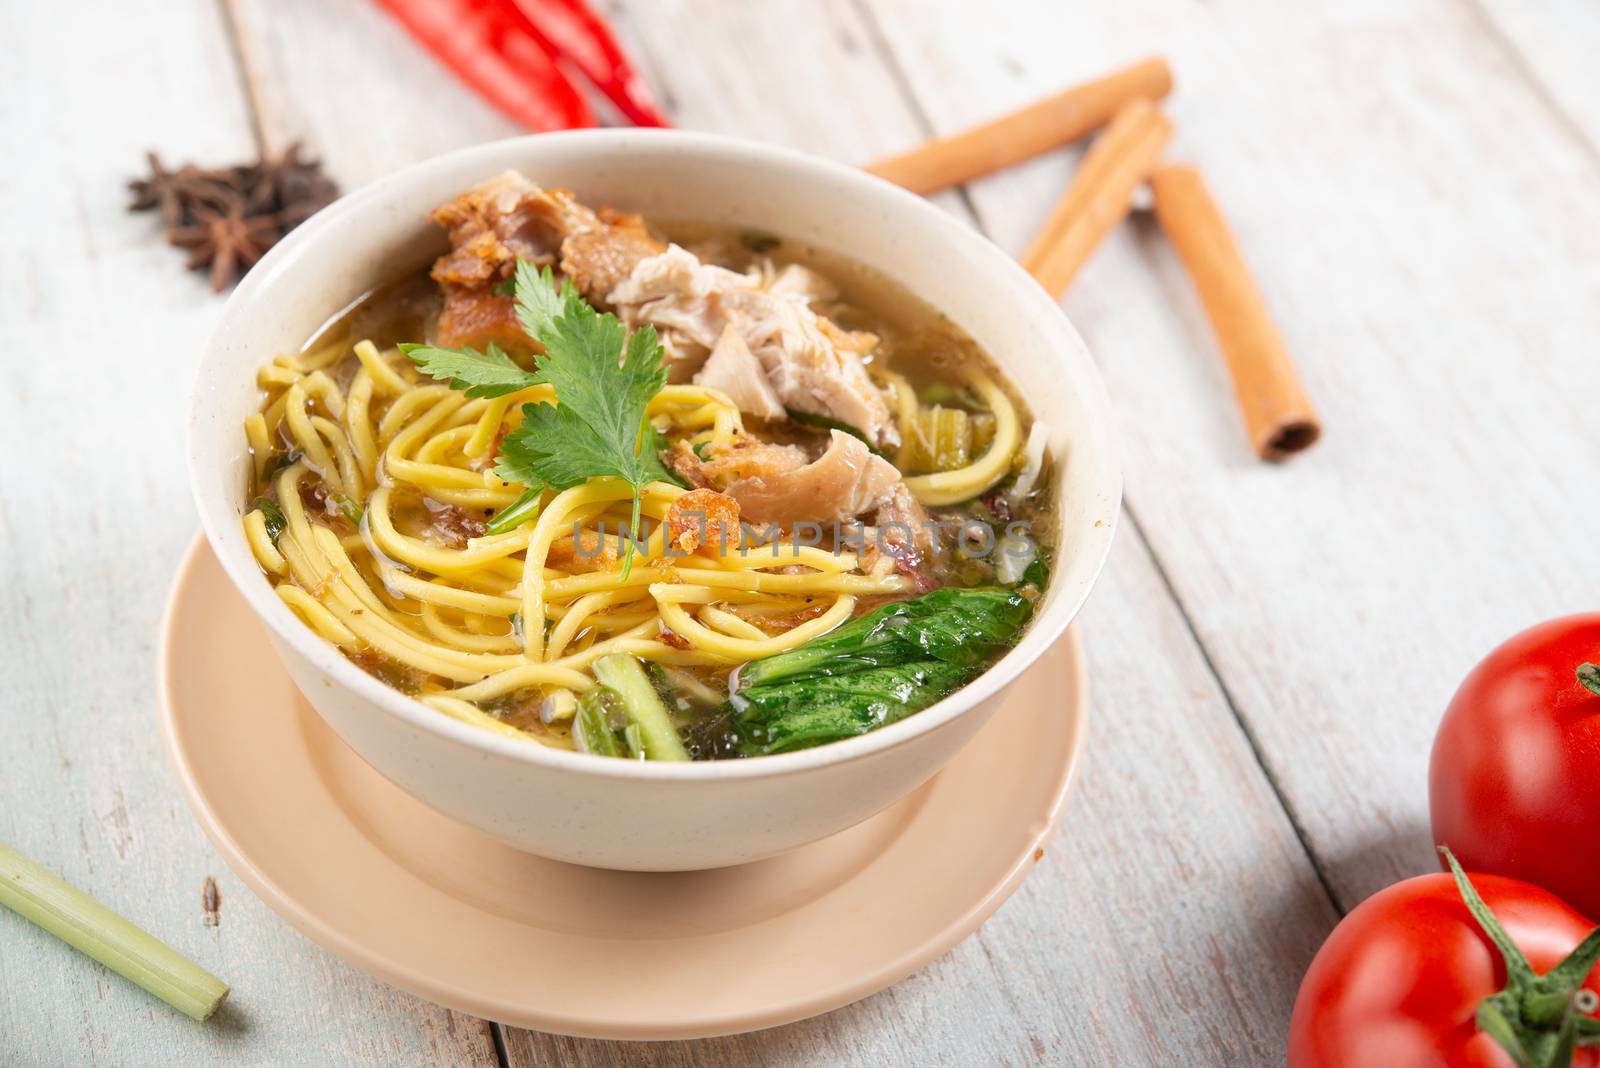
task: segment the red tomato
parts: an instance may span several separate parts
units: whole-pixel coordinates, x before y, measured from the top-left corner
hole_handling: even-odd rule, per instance
[[[1507,986],[1504,959],[1467,908],[1450,874],[1428,874],[1390,886],[1360,904],[1340,922],[1316,955],[1300,987],[1290,1027],[1288,1068],[1516,1068],[1514,1060],[1474,1023],[1479,1003]],[[1515,879],[1473,875],[1474,886],[1538,974],[1547,973],[1584,939],[1594,925],[1548,892]],[[1597,1068],[1600,1050],[1582,1047],[1571,1063],[1577,1068]],[[1591,972],[1584,987],[1600,992],[1600,977]]]
[[[1466,869],[1513,876],[1545,888],[1588,915],[1600,915],[1600,750],[1600,698],[1577,680],[1577,669],[1586,662],[1600,663],[1600,613],[1556,619],[1518,634],[1489,654],[1466,678],[1450,704],[1434,742],[1430,774],[1433,840],[1449,846]]]

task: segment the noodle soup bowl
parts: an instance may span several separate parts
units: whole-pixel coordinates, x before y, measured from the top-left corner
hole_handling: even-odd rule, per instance
[[[564,861],[618,869],[685,870],[731,865],[773,855],[847,828],[902,798],[937,772],[989,719],[1003,690],[1063,634],[1085,600],[1108,552],[1121,497],[1105,390],[1083,344],[1053,300],[1001,250],[933,205],[860,171],[781,148],[676,131],[602,130],[533,136],[482,145],[406,167],[332,205],[286,238],[251,271],[230,299],[198,372],[188,427],[192,484],[207,539],[234,584],[263,621],[280,658],[308,702],[352,749],[391,781],[441,812],[523,850]],[[511,167],[541,184],[570,188],[586,203],[769,233],[841,254],[900,283],[951,318],[986,350],[1048,428],[1060,540],[1049,586],[1020,642],[982,676],[938,704],[867,735],[788,754],[684,764],[625,761],[548,748],[466,725],[383,684],[314,633],[278,598],[253,557],[242,528],[249,458],[241,423],[260,404],[256,370],[279,352],[295,350],[327,320],[370,289],[427,263],[446,246],[427,213],[462,190]]]

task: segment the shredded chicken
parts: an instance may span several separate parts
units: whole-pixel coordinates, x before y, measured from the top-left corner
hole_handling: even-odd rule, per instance
[[[720,295],[731,288],[755,285],[755,279],[720,267],[702,264],[693,254],[674,244],[664,251],[638,263],[629,276],[606,294],[606,300],[631,329],[648,324],[656,327],[668,357],[669,381],[676,383],[689,381],[704,363],[728,324]]]
[[[759,291],[735,290],[722,294],[722,305],[760,362],[770,384],[786,408],[821,415],[853,427],[882,447],[897,444],[900,436],[882,394],[868,376],[860,352],[840,345],[840,339],[853,336],[832,327],[804,303]]]
[[[840,296],[836,287],[822,275],[800,264],[789,264],[764,273],[762,287],[770,293],[800,299],[808,303],[820,300],[832,300]]]
[[[738,478],[727,487],[726,493],[737,501],[745,518],[753,523],[774,523],[787,529],[802,521],[825,523],[847,520],[885,503],[901,483],[901,475],[891,463],[873,454],[859,438],[834,430],[827,450],[816,461],[792,470]]]
[[[809,302],[829,292],[816,274],[803,269],[743,274],[702,262],[686,250],[674,244],[661,254],[639,262],[630,276],[606,297],[629,326],[655,325],[671,360],[671,380],[682,381],[694,371],[694,382],[711,385],[703,366],[727,328],[734,328],[756,360],[772,394],[744,394],[763,410],[742,409],[760,415],[776,406],[821,415],[857,428],[881,446],[898,443],[898,432],[880,390],[869,380],[862,357],[878,344],[875,335],[845,331],[815,312]],[[720,365],[710,373],[714,381],[726,370]]]
[[[589,301],[610,305],[630,328],[655,325],[668,358],[669,381],[732,385],[741,409],[765,419],[780,418],[784,408],[824,416],[857,429],[881,448],[898,444],[898,432],[881,392],[868,377],[863,359],[878,345],[876,335],[845,330],[813,311],[812,302],[833,297],[833,287],[813,271],[797,265],[738,272],[706,263],[678,245],[664,245],[650,234],[639,215],[587,208],[565,190],[541,188],[513,170],[480,184],[434,211],[433,219],[448,232],[452,248],[432,268],[446,295],[436,334],[443,345],[523,342],[510,298],[494,291],[495,284],[511,276],[518,258],[542,265],[558,265]],[[730,328],[744,343],[744,350],[726,347],[708,373],[705,365]]]
[[[695,377],[699,384],[726,394],[741,411],[769,421],[783,420],[786,414],[783,406],[745,340],[730,323],[724,328],[704,366]]]

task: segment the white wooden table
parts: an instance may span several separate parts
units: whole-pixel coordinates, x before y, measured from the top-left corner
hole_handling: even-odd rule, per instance
[[[1262,466],[1248,455],[1204,320],[1173,255],[1148,222],[1123,228],[1087,269],[1065,304],[1102,365],[1122,420],[1129,519],[1084,622],[1095,690],[1092,736],[1081,784],[1053,848],[1014,899],[953,953],[891,990],[816,1021],[712,1042],[628,1046],[506,1030],[420,1002],[353,971],[280,923],[220,862],[186,810],[160,748],[154,713],[153,645],[164,592],[196,525],[184,480],[180,413],[198,350],[221,305],[123,201],[145,149],[220,164],[302,137],[347,189],[420,157],[513,132],[365,0],[100,0],[94,4],[0,4],[1,312],[7,351],[0,417],[0,643],[10,662],[0,694],[0,835],[211,966],[235,986],[224,1015],[195,1025],[9,914],[0,914],[0,1064],[953,1064],[1279,1064],[1300,973],[1339,914],[1382,885],[1430,867],[1424,770],[1434,724],[1458,679],[1495,640],[1539,618],[1595,606],[1600,522],[1600,86],[1600,8],[1590,0],[1353,0],[1347,3],[1014,0],[618,0],[608,5],[680,126],[756,137],[859,163],[1154,51],[1177,69],[1175,154],[1201,162],[1230,213],[1328,425],[1324,443],[1285,467]],[[1072,171],[1065,151],[939,199],[1009,250],[1020,250]],[[202,924],[201,886],[211,876],[221,888],[220,924]]]

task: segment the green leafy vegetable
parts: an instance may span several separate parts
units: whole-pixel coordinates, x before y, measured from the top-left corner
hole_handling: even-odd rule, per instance
[[[934,660],[898,664],[830,677],[809,678],[751,689],[732,698],[733,724],[743,755],[763,755],[805,748],[863,734],[915,713],[946,696],[965,683],[973,672],[965,667]]]
[[[597,686],[583,695],[579,700],[573,726],[574,738],[580,750],[594,755],[620,757],[625,756],[625,745],[613,723],[622,721],[621,698],[606,686]]]
[[[453,389],[465,390],[468,397],[500,397],[537,384],[544,380],[538,374],[524,370],[492,342],[485,353],[469,347],[451,349],[413,343],[402,343],[397,347],[425,373],[436,379],[447,380]]]
[[[1016,590],[993,587],[965,588],[947,587],[913,600],[886,605],[796,649],[750,663],[740,670],[740,689],[769,685],[780,680],[842,675],[866,669],[923,660],[938,660],[964,668],[979,663],[995,650],[1012,642],[1032,612],[1032,604]]]
[[[627,653],[613,653],[594,661],[592,669],[597,680],[620,698],[623,713],[631,726],[636,727],[637,745],[647,759],[685,761],[691,759],[665,707],[638,660]]]
[[[334,501],[341,512],[351,523],[359,527],[363,516],[363,509],[355,501],[345,494],[340,493],[333,496]]]
[[[747,664],[739,673],[739,691],[726,704],[740,753],[749,756],[800,749],[864,733],[924,709],[975,678],[992,654],[1014,642],[1032,613],[1032,601],[1020,588],[944,588],[913,600],[887,605],[797,649]]]
[[[262,497],[256,499],[253,503],[253,507],[262,513],[266,531],[275,547],[281,535],[287,527],[286,517],[277,504],[268,498]]]
[[[515,282],[513,278],[506,278],[497,282],[491,287],[491,291],[496,295],[501,296],[510,296],[514,295],[515,289]]]
[[[525,491],[510,505],[492,518],[486,526],[486,532],[491,535],[506,533],[537,517],[541,506],[543,486],[536,486]]]
[[[1031,587],[1038,596],[1046,589],[1049,571],[1049,562],[1045,550],[1041,547],[1037,547],[1033,558],[1023,571],[1019,586],[1023,588]]]
[[[264,487],[281,472],[302,459],[302,453],[298,450],[291,450],[287,452],[276,452],[272,454],[265,465],[257,482]]]

